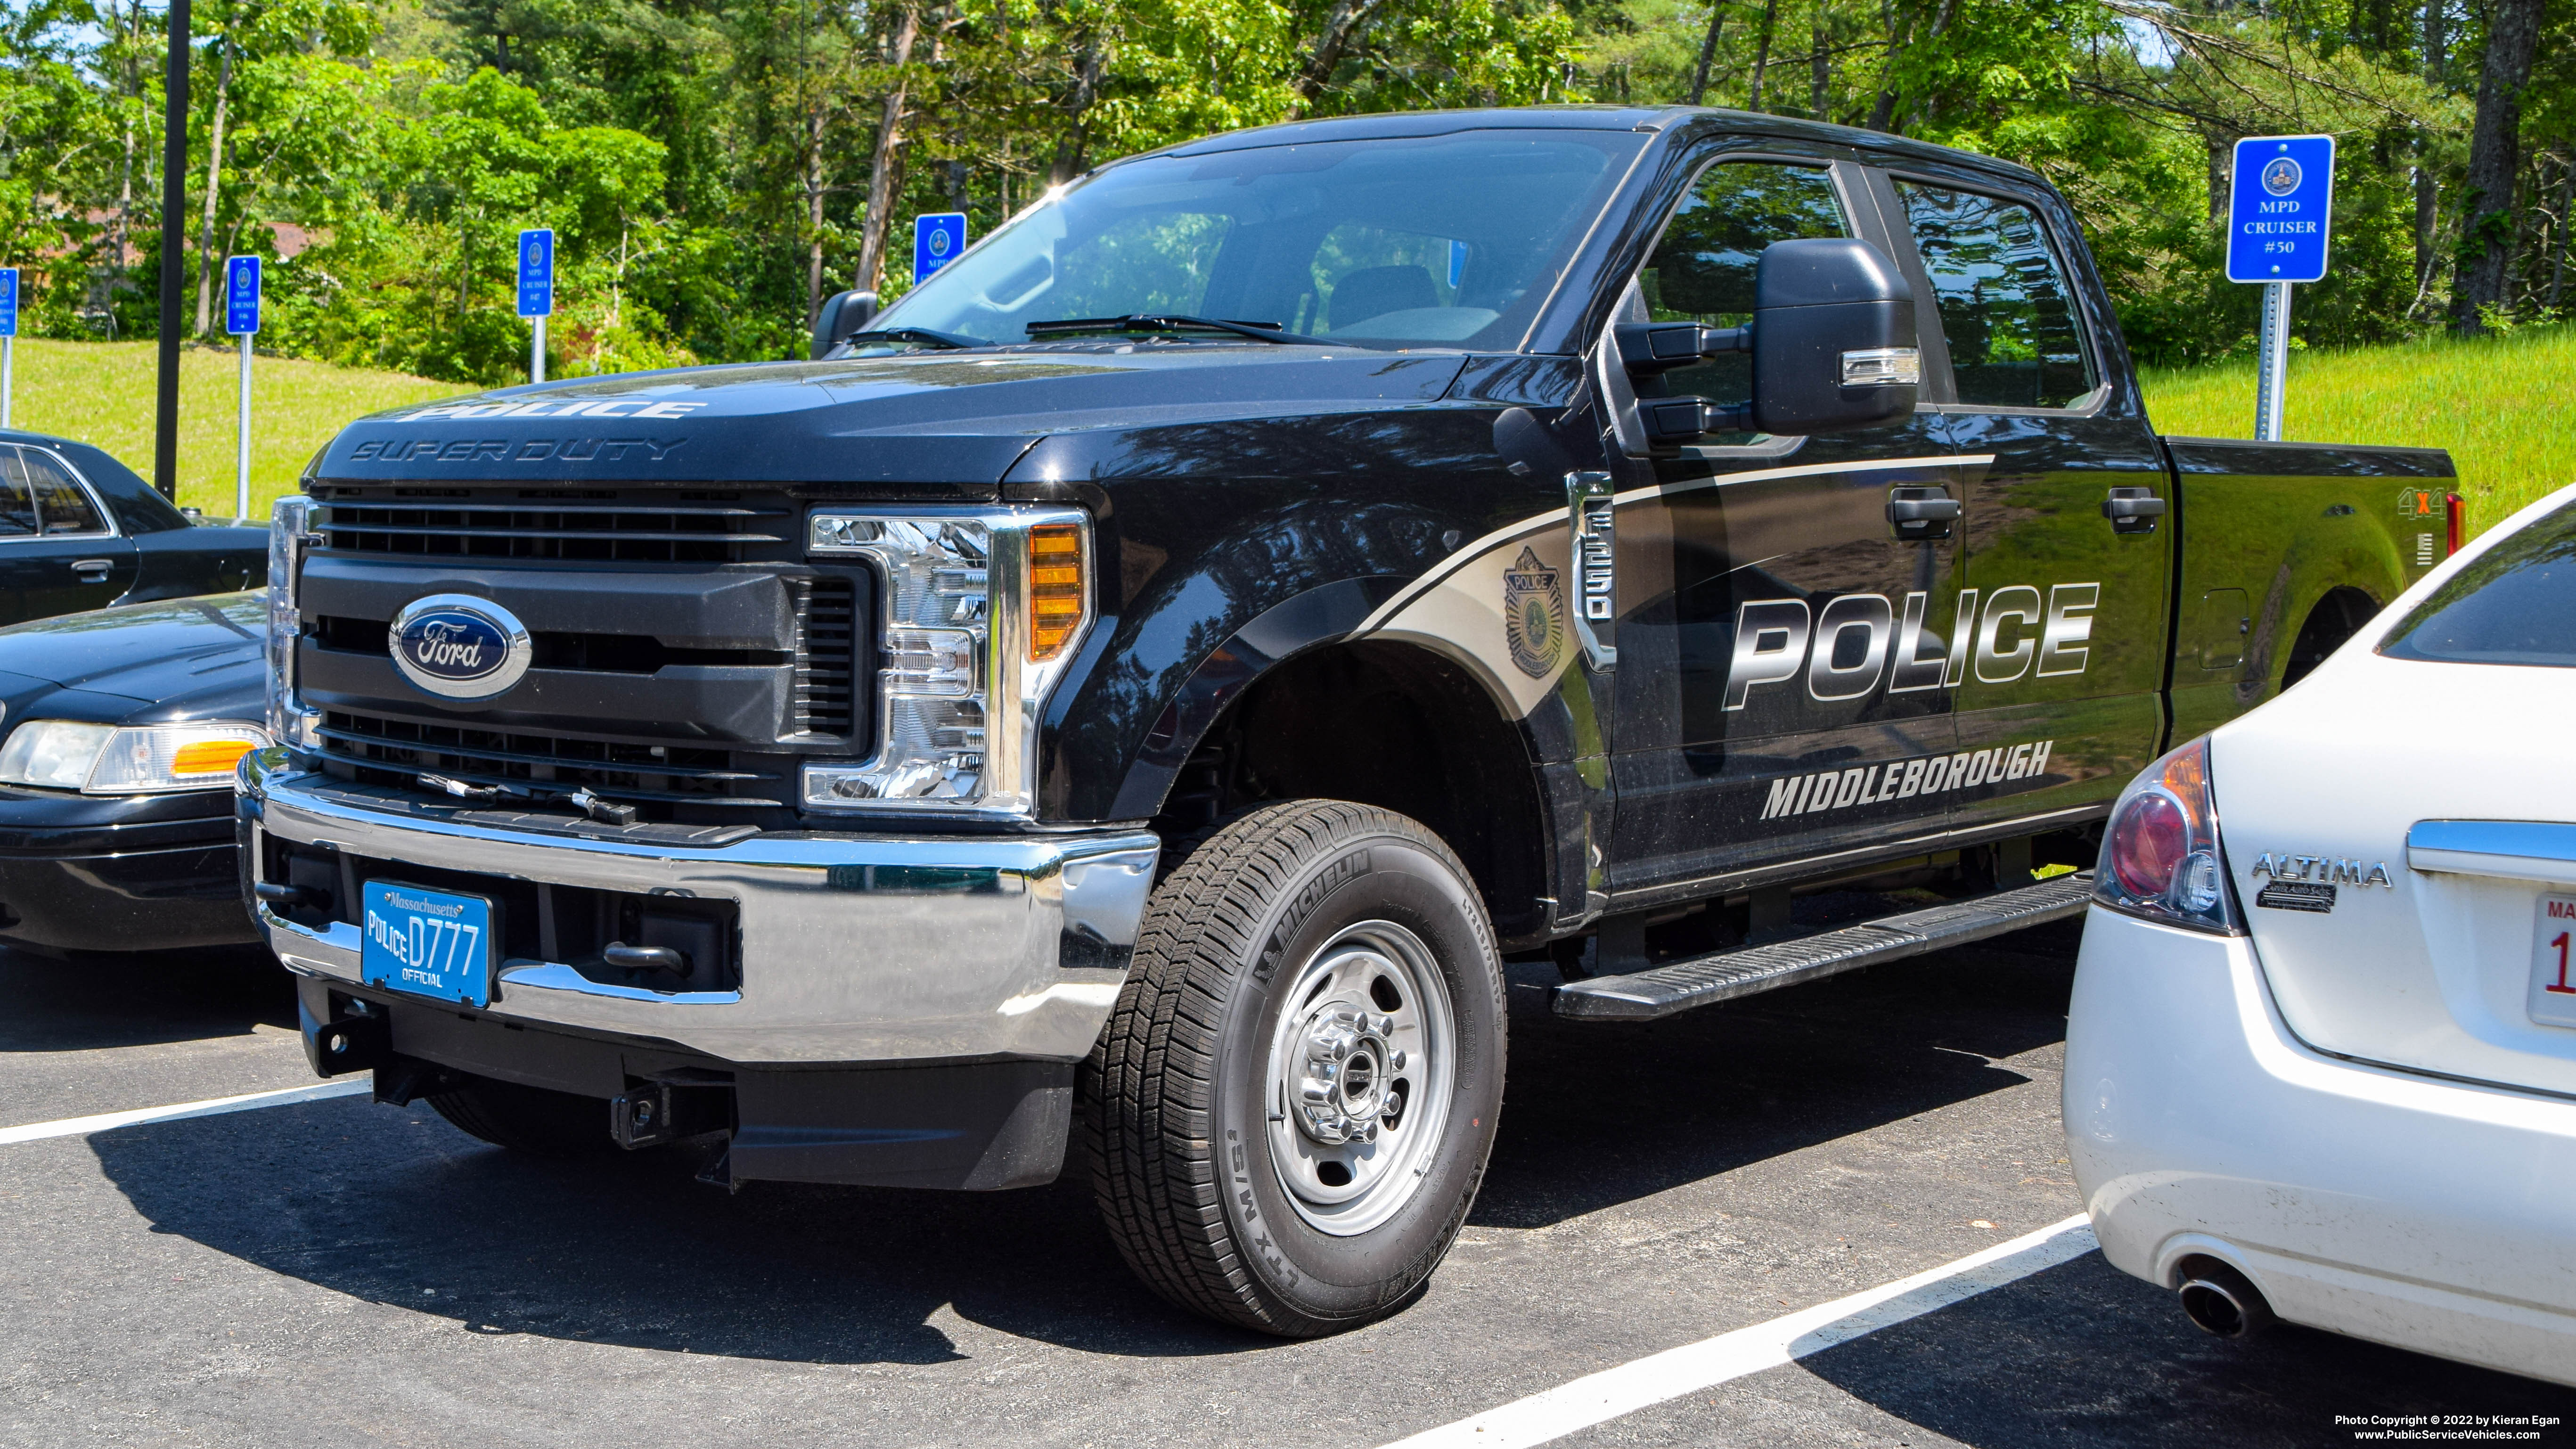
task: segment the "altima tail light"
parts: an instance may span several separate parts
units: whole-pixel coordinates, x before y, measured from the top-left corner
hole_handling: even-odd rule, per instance
[[[2096,874],[2095,899],[2123,912],[2174,925],[2227,934],[2241,934],[2242,923],[2224,865],[2210,776],[2206,738],[2192,741],[2156,761],[2124,791],[2114,808]]]

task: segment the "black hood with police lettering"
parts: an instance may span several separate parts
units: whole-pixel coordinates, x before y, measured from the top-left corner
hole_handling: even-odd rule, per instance
[[[1145,341],[938,352],[815,363],[767,363],[643,373],[514,387],[365,417],[344,429],[317,463],[321,479],[343,482],[858,483],[993,488],[1027,448],[1048,434],[1154,429],[1245,420],[1361,414],[1439,401],[1466,359],[1455,353],[1406,353],[1288,344]]]

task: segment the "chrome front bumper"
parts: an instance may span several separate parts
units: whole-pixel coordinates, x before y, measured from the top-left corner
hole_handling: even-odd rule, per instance
[[[259,881],[269,836],[385,861],[566,886],[730,899],[739,904],[742,982],[738,991],[665,993],[588,981],[572,964],[512,958],[498,964],[488,1014],[501,1019],[661,1041],[737,1064],[866,1063],[1003,1057],[1071,1062],[1088,1053],[1122,985],[1159,853],[1157,837],[1133,829],[1040,835],[901,836],[770,832],[706,850],[524,833],[435,816],[403,817],[372,808],[271,748],[245,758],[239,777],[245,873]],[[360,930],[343,921],[318,930],[280,917],[262,904],[254,910],[268,942],[287,969],[307,977],[359,984]]]

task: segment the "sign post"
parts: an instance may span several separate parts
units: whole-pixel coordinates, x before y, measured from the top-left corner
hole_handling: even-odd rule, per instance
[[[926,280],[964,251],[967,243],[967,217],[962,213],[935,213],[916,216],[913,278],[915,286]]]
[[[546,376],[546,320],[553,310],[555,235],[551,229],[528,229],[520,232],[518,256],[517,313],[532,323],[530,382],[542,383]]]
[[[239,354],[239,393],[237,407],[237,466],[235,522],[249,518],[250,501],[253,338],[261,326],[262,259],[256,256],[240,255],[226,260],[226,331],[237,338]]]
[[[18,331],[19,309],[19,271],[15,268],[0,268],[0,428],[11,427],[14,374],[14,340]]]
[[[2325,274],[2330,227],[2335,143],[2331,135],[2244,137],[2235,146],[2226,265],[2228,280],[2264,286],[2258,365],[2256,439],[2275,442],[2281,438],[2289,336],[2290,288],[2295,283],[2320,281]]]

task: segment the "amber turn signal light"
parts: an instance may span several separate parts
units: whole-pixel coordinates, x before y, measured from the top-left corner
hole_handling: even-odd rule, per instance
[[[1080,527],[1075,524],[1041,524],[1029,529],[1029,660],[1044,663],[1060,656],[1081,626],[1084,615],[1086,584]]]
[[[176,776],[206,775],[232,771],[242,757],[255,747],[248,742],[237,740],[213,740],[194,742],[180,746],[172,756],[171,773]]]

